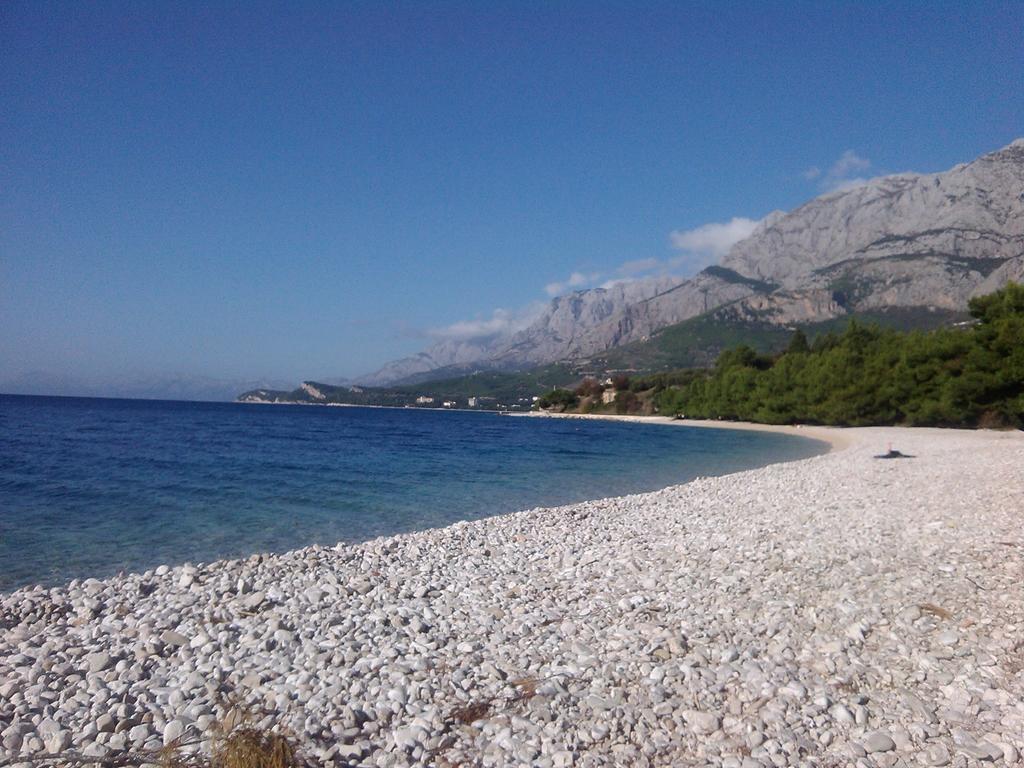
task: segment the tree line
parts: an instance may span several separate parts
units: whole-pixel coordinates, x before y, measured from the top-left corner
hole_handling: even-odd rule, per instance
[[[541,408],[589,411],[597,409],[622,413],[654,412],[691,418],[737,420],[777,424],[803,423],[850,426],[893,425],[973,427],[1024,427],[1024,286],[1012,282],[998,292],[970,300],[969,309],[973,322],[930,331],[902,332],[851,321],[841,333],[829,332],[809,341],[803,331],[796,330],[784,354],[763,355],[744,345],[723,352],[712,369],[674,371],[630,379],[621,377],[605,385],[588,378],[574,390],[558,389],[546,393],[539,402]],[[601,393],[610,386],[617,391],[612,405],[601,405]]]
[[[688,380],[660,387],[653,381],[657,411],[692,418],[743,420],[775,424],[808,423],[856,426],[900,424],[926,426],[1022,426],[1024,422],[1024,286],[1010,282],[1003,290],[970,301],[969,310],[974,322],[964,327],[945,328],[926,332],[898,332],[851,321],[842,333],[827,333],[811,342],[797,329],[785,353],[766,357],[743,345],[722,353],[713,369],[689,375]]]

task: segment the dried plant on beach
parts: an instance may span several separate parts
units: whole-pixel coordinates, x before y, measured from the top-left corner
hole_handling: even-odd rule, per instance
[[[210,768],[297,768],[301,765],[291,741],[282,734],[263,731],[253,728],[241,728],[229,734],[221,742],[215,742]]]
[[[537,693],[538,679],[532,677],[513,680],[508,684],[518,689],[513,701],[517,702],[523,702],[532,699]]]
[[[467,724],[483,719],[500,710],[509,708],[528,701],[537,695],[538,684],[542,682],[542,678],[530,677],[508,680],[508,685],[516,690],[512,696],[508,697],[482,699],[456,709],[450,713],[449,720],[456,723]]]
[[[463,707],[458,708],[452,711],[450,715],[451,720],[461,724],[467,725],[485,718],[491,713],[492,707],[490,700],[484,701],[477,701]]]
[[[923,612],[925,612],[947,620],[952,618],[953,614],[947,610],[939,606],[929,603],[919,604],[918,608]]]
[[[12,760],[0,761],[0,768],[15,764],[30,765],[36,768],[307,768],[313,764],[300,758],[292,739],[278,732],[239,725],[216,731],[211,741],[209,754],[190,750],[201,743],[197,740],[184,741],[180,739],[160,749],[114,752],[101,757],[84,755],[71,751],[55,755],[39,756],[20,756]]]

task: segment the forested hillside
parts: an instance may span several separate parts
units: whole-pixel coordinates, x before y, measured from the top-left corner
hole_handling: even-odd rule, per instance
[[[804,335],[797,330],[786,353],[772,358],[743,345],[721,354],[714,368],[680,385],[667,386],[654,394],[654,403],[661,414],[682,414],[690,418],[730,419],[782,424],[795,422],[840,425],[1021,426],[1024,421],[1024,286],[1012,283],[996,293],[970,300],[969,308],[975,322],[964,327],[905,333],[853,322],[842,332],[825,334],[809,345]]]

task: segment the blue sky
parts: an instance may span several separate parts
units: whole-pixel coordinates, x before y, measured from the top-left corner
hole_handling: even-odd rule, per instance
[[[721,243],[773,209],[787,209],[851,179],[904,170],[940,171],[1024,136],[1024,3],[296,3],[4,3],[0,7],[0,384],[29,377],[113,391],[125,377],[299,380],[358,374],[423,347],[457,322],[461,332],[547,299],[549,293],[620,277],[624,263],[674,260],[684,273],[713,257]]]

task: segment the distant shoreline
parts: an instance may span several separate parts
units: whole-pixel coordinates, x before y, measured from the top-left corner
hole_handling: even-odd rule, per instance
[[[387,409],[405,411],[424,411],[496,414],[528,415],[528,412],[513,412],[479,408],[464,408],[428,407],[409,405],[379,405],[351,403],[290,401],[245,401],[236,399],[228,402],[246,405],[269,405],[302,406],[358,408]]]
[[[274,405],[365,408],[445,412],[477,413],[519,417],[603,420],[633,423],[656,424],[742,431],[769,432],[813,439],[828,443],[831,451],[841,450],[851,444],[851,438],[843,432],[849,428],[812,425],[774,425],[751,422],[675,419],[664,416],[642,416],[634,415],[555,413],[544,411],[521,411],[462,408],[374,405],[347,403],[327,403],[292,401],[250,401],[234,400],[236,404],[253,405]]]
[[[731,421],[676,419],[664,416],[641,416],[633,415],[554,413],[542,411],[509,414],[511,415],[541,418],[584,419],[690,427],[744,431],[769,432],[813,439],[828,443],[832,452],[840,451],[854,444],[854,439],[848,430],[852,428],[811,425],[774,425],[751,422]]]

